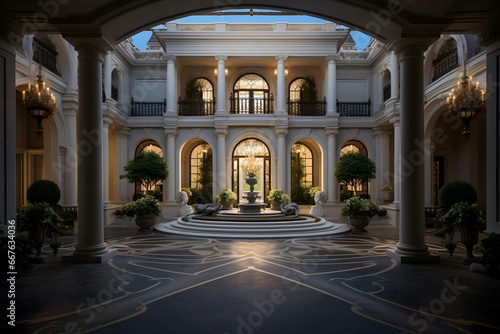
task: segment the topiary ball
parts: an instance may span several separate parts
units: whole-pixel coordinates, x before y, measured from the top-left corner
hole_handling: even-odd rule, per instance
[[[444,185],[438,192],[438,201],[440,206],[447,208],[451,208],[455,203],[462,202],[466,202],[470,204],[473,204],[477,202],[477,193],[472,185],[464,181],[454,181]]]
[[[61,195],[60,189],[58,185],[52,181],[48,180],[37,180],[31,184],[27,191],[27,198],[29,202],[33,204],[35,203],[46,202],[51,206],[55,206],[59,202]]]

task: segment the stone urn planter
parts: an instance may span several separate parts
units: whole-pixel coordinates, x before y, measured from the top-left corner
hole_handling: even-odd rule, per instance
[[[139,226],[140,230],[148,230],[155,225],[157,215],[153,213],[146,213],[144,214],[137,214],[136,217],[135,221],[137,226]]]
[[[230,201],[226,201],[220,204],[222,204],[222,206],[221,210],[231,210],[233,208],[234,200],[228,200]]]
[[[460,233],[462,242],[466,248],[467,254],[467,258],[471,260],[475,259],[474,258],[473,253],[472,255],[473,248],[478,242],[479,233],[480,227],[476,225],[461,224],[457,224],[459,228]]]
[[[35,262],[39,262],[44,260],[41,257],[41,249],[43,245],[45,240],[45,236],[48,228],[49,223],[35,223],[37,224],[33,224],[28,227],[28,238],[30,242],[32,242],[36,250],[35,258]]]
[[[354,227],[356,231],[367,232],[365,228],[369,223],[369,218],[366,216],[349,216],[349,223]]]

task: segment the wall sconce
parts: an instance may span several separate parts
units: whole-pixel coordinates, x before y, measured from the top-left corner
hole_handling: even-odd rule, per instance
[[[214,75],[218,76],[217,75],[218,73],[218,69],[216,67],[214,70]],[[224,71],[225,75],[226,77],[228,74],[228,70],[226,67]]]
[[[289,70],[288,72],[288,68],[285,68],[284,72],[286,76],[287,74],[288,76]],[[274,75],[277,75],[277,69],[274,69]]]

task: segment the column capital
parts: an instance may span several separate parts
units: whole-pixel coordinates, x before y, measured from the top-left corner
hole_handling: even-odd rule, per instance
[[[177,129],[164,128],[164,134],[169,138],[174,138],[176,137],[178,133]]]
[[[285,60],[289,57],[286,55],[276,55],[275,58],[275,60],[279,62],[280,61],[287,61]]]
[[[176,56],[171,54],[164,54],[163,53],[162,58],[168,62],[169,61],[175,62],[176,58]]]
[[[131,133],[131,129],[127,127],[122,127],[124,128],[117,128],[112,131],[112,134],[117,137],[127,138]]]
[[[227,55],[215,55],[215,59],[218,61],[225,61],[223,62],[227,61],[228,57]]]
[[[103,120],[103,127],[109,128],[109,127],[113,122],[112,118],[108,117],[103,117],[102,122]]]
[[[283,139],[288,133],[288,128],[284,127],[276,127],[275,129],[275,133],[278,138],[282,137]]]
[[[392,126],[400,126],[400,118],[399,116],[395,116],[390,119],[390,123],[394,125]]]
[[[329,62],[334,62],[334,63],[341,58],[340,57],[338,54],[331,54],[326,56],[326,60]]]
[[[372,131],[372,136],[376,138],[380,138],[387,137],[391,134],[391,131],[389,129],[377,128],[373,128]]]
[[[68,37],[67,40],[72,44],[79,55],[90,55],[93,53],[98,53],[101,57],[101,63],[107,54],[111,49],[112,51],[112,47],[108,42],[101,38],[86,38],[72,37]]]
[[[216,126],[215,129],[215,133],[218,137],[223,136],[221,137],[226,137],[228,133],[228,129],[227,126]]]
[[[427,50],[429,46],[437,40],[437,38],[402,38],[392,45],[391,49],[401,58],[407,56],[422,56],[423,58],[423,53]]]
[[[325,133],[326,136],[329,137],[336,137],[338,135],[339,131],[338,127],[336,128],[326,128]]]

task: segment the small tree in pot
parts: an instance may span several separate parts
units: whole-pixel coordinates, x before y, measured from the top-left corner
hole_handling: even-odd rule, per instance
[[[376,177],[376,167],[374,162],[360,152],[349,152],[341,156],[341,160],[337,162],[334,174],[336,179],[339,183],[351,186],[354,190],[354,196],[356,196],[356,191],[357,187],[370,180]]]
[[[145,151],[147,152],[142,152],[132,160],[124,167],[125,173],[124,175],[120,175],[120,179],[127,178],[130,183],[140,182],[146,189],[146,194],[149,194],[157,183],[166,179],[169,174],[168,168],[166,163],[160,155],[152,151]]]

